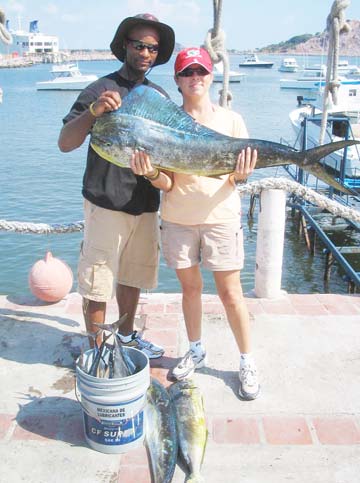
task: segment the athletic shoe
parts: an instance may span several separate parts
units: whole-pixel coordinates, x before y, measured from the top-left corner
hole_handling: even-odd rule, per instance
[[[195,354],[193,351],[189,350],[177,365],[172,371],[172,375],[175,379],[180,380],[191,377],[196,369],[203,368],[206,364],[206,351],[200,355]]]
[[[244,400],[253,400],[257,398],[260,392],[260,386],[258,382],[257,376],[257,372],[255,364],[247,364],[241,365],[239,373],[240,384],[239,393],[240,398]]]
[[[160,358],[165,352],[163,348],[142,338],[142,337],[137,331],[133,331],[130,342],[124,343],[119,333],[118,336],[123,346],[128,347],[133,347],[140,350],[147,355],[149,359],[153,359]]]

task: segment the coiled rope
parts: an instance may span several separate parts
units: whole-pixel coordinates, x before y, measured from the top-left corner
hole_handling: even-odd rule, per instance
[[[238,191],[242,194],[259,194],[261,191],[271,189],[279,189],[284,190],[317,206],[328,211],[336,216],[338,216],[356,223],[360,223],[360,212],[357,210],[347,206],[345,206],[307,187],[287,178],[278,177],[276,178],[267,178],[244,185],[238,186]]]
[[[0,8],[0,39],[3,43],[7,44],[11,44],[12,42],[12,37],[9,31],[6,29],[5,22],[6,19],[4,11]]]
[[[220,97],[219,104],[225,108],[230,108],[231,105],[232,95],[229,89],[229,57],[225,45],[225,32],[220,27],[220,23],[222,8],[222,0],[213,0],[214,16],[214,24],[213,28],[209,30],[204,41],[204,45],[208,52],[214,64],[221,62],[223,63],[223,87],[220,93]]]
[[[254,195],[259,194],[264,190],[275,189],[279,189],[284,190],[319,207],[327,210],[336,216],[359,223],[360,223],[360,212],[347,206],[345,206],[318,193],[313,190],[287,178],[278,177],[276,178],[267,178],[238,186],[237,189],[240,194]],[[61,234],[84,231],[84,222],[80,221],[68,224],[55,224],[35,223],[12,221],[0,220],[0,231],[5,231],[21,233],[42,234]]]
[[[319,141],[319,145],[323,144],[326,130],[328,114],[328,107],[331,99],[334,105],[337,105],[337,94],[340,84],[338,77],[339,45],[339,41],[340,33],[347,32],[351,29],[350,28],[345,19],[345,10],[350,4],[350,0],[335,0],[332,6],[330,13],[327,18],[327,28],[329,39],[326,76],[326,83],[323,95],[323,107],[322,120]]]

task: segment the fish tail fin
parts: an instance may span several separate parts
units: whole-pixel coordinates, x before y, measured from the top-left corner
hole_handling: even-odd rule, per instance
[[[94,321],[94,325],[95,325],[101,329],[109,331],[113,333],[115,333],[126,319],[128,314],[126,313],[121,316],[120,319],[111,324],[105,324],[95,323]]]
[[[360,142],[356,140],[344,140],[330,143],[318,146],[296,153],[296,159],[295,163],[301,168],[312,174],[327,184],[344,193],[351,194],[351,192],[335,179],[333,174],[329,172],[326,166],[320,162],[321,159],[336,151],[355,144],[360,144]]]
[[[360,144],[360,141],[356,140],[345,140],[341,141],[338,141],[325,144],[308,149],[299,153],[304,153],[306,161],[305,162],[306,164],[310,163],[311,164],[321,159],[334,152],[349,146],[356,144]]]

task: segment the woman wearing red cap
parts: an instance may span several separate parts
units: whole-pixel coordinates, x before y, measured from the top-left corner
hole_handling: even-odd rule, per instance
[[[223,304],[240,352],[240,385],[239,394],[242,399],[251,400],[258,396],[260,389],[257,379],[257,373],[250,347],[249,315],[244,299],[240,279],[240,271],[243,267],[243,234],[241,224],[241,213],[240,198],[235,186],[237,182],[244,182],[255,168],[257,153],[249,148],[239,153],[234,173],[215,178],[162,171],[152,167],[150,158],[144,152],[136,152],[133,157],[132,168],[135,173],[146,176],[154,186],[164,191],[161,206],[162,230],[161,229],[163,255],[168,265],[175,270],[182,287],[182,305],[189,343],[189,350],[171,373],[175,379],[189,378],[197,368],[205,367],[206,359],[206,352],[201,340],[202,303],[201,299],[203,286],[200,265],[212,271],[219,296]],[[210,98],[209,91],[213,79],[211,59],[207,51],[201,48],[186,48],[179,53],[175,62],[175,81],[183,97],[183,109],[199,123],[223,134],[235,137],[248,138],[248,133],[242,117],[234,112],[213,104]]]

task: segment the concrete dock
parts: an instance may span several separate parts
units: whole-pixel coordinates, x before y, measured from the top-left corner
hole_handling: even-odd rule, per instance
[[[360,295],[285,295],[279,299],[273,300],[245,297],[252,319],[253,346],[262,388],[261,396],[256,401],[244,402],[238,398],[238,352],[219,300],[216,295],[204,295],[203,333],[209,357],[208,366],[196,373],[194,378],[203,393],[209,434],[202,474],[206,483],[356,483],[360,479]],[[90,449],[85,442],[83,431],[82,410],[75,397],[75,361],[82,349],[87,347],[79,294],[72,293],[59,303],[46,304],[29,297],[0,297],[0,372],[1,380],[0,403],[0,445],[1,461],[0,482],[55,483],[151,483],[147,455],[143,446],[123,454],[108,455]],[[187,344],[179,294],[150,293],[141,296],[136,323],[146,338],[163,345],[166,349],[165,357],[151,362],[151,374],[167,386],[171,383],[168,377],[169,370],[187,349]],[[186,477],[183,466],[177,465],[173,483],[185,482]],[[108,306],[107,323],[117,319],[117,309],[114,301]]]

